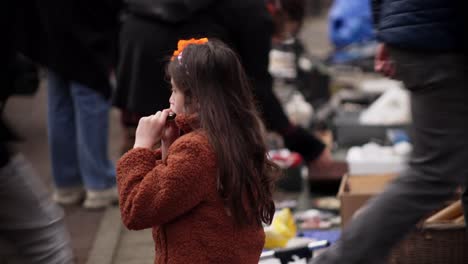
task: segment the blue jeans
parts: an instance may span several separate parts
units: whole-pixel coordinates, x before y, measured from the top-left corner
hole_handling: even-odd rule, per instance
[[[88,87],[79,83],[65,79],[53,71],[49,71],[48,76],[48,131],[49,143],[52,166],[52,172],[56,187],[61,188],[75,187],[83,185],[88,190],[103,190],[115,186],[115,169],[108,157],[108,134],[110,101],[106,99],[95,91]]]

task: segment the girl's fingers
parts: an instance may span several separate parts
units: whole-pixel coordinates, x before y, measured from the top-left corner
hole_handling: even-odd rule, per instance
[[[166,120],[169,113],[169,110],[168,109],[164,109],[161,113],[159,117],[162,121],[163,119],[163,122],[164,124]]]

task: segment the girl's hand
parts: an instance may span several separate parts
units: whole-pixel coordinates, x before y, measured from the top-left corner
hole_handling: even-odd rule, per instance
[[[161,149],[162,159],[165,160],[167,156],[168,150],[168,149],[173,142],[178,138],[180,134],[179,129],[174,121],[172,121],[167,123],[164,129],[161,140]]]
[[[162,110],[164,111],[159,111],[155,114],[147,117],[142,117],[139,121],[138,127],[137,127],[136,131],[134,148],[140,147],[152,149],[156,143],[160,142],[165,124],[166,123],[166,119],[170,111],[169,109]]]

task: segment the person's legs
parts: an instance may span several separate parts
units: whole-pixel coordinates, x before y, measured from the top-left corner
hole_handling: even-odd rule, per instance
[[[78,155],[81,175],[87,191],[87,197],[85,201],[84,206],[89,208],[104,207],[116,201],[116,183],[114,166],[108,157],[108,133],[110,102],[101,95],[90,88],[75,82],[71,82],[71,91],[74,103],[77,125]],[[102,194],[101,196],[97,195],[93,195],[97,193]]]
[[[370,201],[366,207],[350,224],[343,233],[342,238],[337,244],[312,261],[312,263],[382,263],[394,245],[426,215],[440,206],[454,194],[457,185],[465,183],[468,170],[466,163],[468,159],[468,124],[466,120],[468,113],[468,95],[466,69],[461,59],[456,54],[434,55],[413,54],[391,49],[395,62],[398,78],[403,80],[406,86],[412,93],[411,103],[413,122],[413,133],[412,137],[413,151],[408,170],[399,177],[396,181],[389,185],[383,193]]]
[[[2,210],[0,213],[0,237],[13,246],[14,250],[20,254],[20,259],[25,261],[25,263],[44,264],[66,264],[73,263],[73,254],[71,248],[69,235],[67,231],[63,220],[64,214],[61,208],[51,201],[46,187],[40,182],[38,177],[29,163],[22,155],[16,155],[11,159],[9,163],[0,169],[0,201]]]
[[[53,71],[48,71],[48,138],[52,168],[52,175],[57,189],[54,193],[54,200],[62,204],[72,204],[80,201],[83,197],[82,184],[77,153],[76,122],[70,90],[70,83]]]

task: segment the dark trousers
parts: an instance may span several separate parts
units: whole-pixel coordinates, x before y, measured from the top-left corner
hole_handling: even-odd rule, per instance
[[[386,188],[382,194],[369,201],[362,213],[357,216],[344,231],[339,242],[314,260],[313,263],[382,263],[392,248],[414,227],[416,223],[432,211],[442,206],[443,202],[454,196],[457,185],[465,186],[468,175],[468,85],[467,62],[462,54],[426,54],[409,52],[392,48],[390,52],[396,68],[396,78],[402,80],[411,93],[413,127],[412,136],[413,150],[408,169]],[[464,193],[463,198],[465,209],[468,199]]]
[[[69,234],[64,223],[63,210],[51,201],[47,189],[38,178],[30,164],[23,156],[19,154],[11,158],[8,163],[0,168],[0,263],[14,261],[11,263],[44,264],[69,264],[74,263]]]

